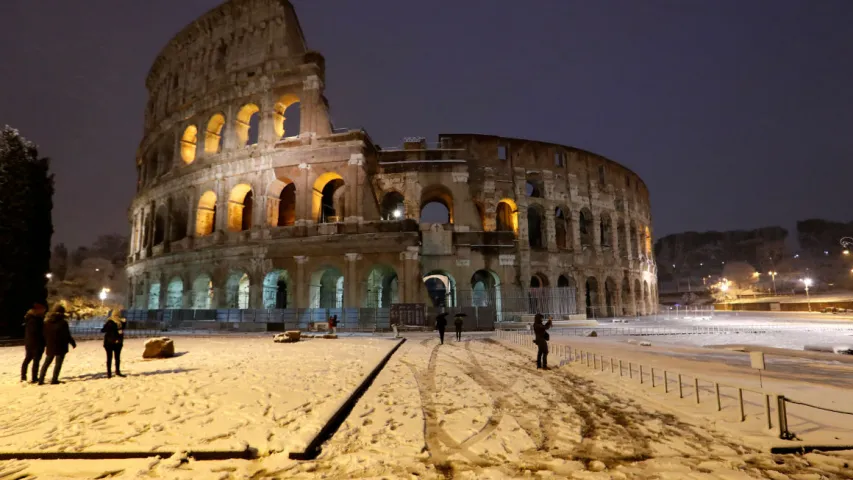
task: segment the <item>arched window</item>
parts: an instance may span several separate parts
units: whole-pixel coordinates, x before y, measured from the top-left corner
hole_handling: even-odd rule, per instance
[[[248,275],[242,272],[233,272],[229,277],[226,283],[226,298],[228,308],[237,309],[249,309],[249,301],[250,281]]]
[[[335,223],[343,221],[346,206],[343,194],[345,191],[345,184],[343,178],[338,174],[334,172],[326,172],[318,177],[314,184],[314,192],[312,210],[314,220],[318,223]]]
[[[165,205],[162,205],[157,209],[155,217],[154,238],[154,245],[159,245],[165,242],[165,234],[167,218],[167,211]]]
[[[606,213],[602,213],[600,219],[600,245],[605,246],[610,246],[612,242],[612,225],[610,216]]]
[[[309,293],[310,301],[311,308],[320,308],[335,309],[343,307],[344,275],[336,267],[327,267],[312,273]]]
[[[555,237],[557,248],[563,250],[569,249],[570,242],[569,235],[570,230],[568,221],[566,215],[561,207],[557,207],[555,210]]]
[[[436,270],[428,273],[423,279],[429,297],[432,302],[434,307],[453,307],[457,305],[456,300],[456,282],[452,275],[444,271]]]
[[[182,278],[174,277],[168,284],[167,290],[166,307],[168,309],[179,309],[183,308],[183,293],[184,287]]]
[[[450,224],[454,224],[453,200],[451,192],[447,188],[442,185],[432,185],[423,189],[421,197],[421,210],[420,223],[427,223]]]
[[[211,309],[213,305],[213,287],[211,277],[206,274],[200,274],[193,282],[193,309]]]
[[[510,199],[503,199],[497,204],[496,215],[496,231],[506,231],[517,232],[518,226],[518,216],[517,207],[514,201]]]
[[[212,234],[215,229],[216,215],[216,205],[217,199],[216,194],[212,191],[206,191],[201,197],[199,201],[196,218],[196,236],[204,236]]]
[[[387,221],[391,221],[404,219],[406,216],[405,204],[403,195],[396,191],[389,191],[383,195],[381,203],[381,219]]]
[[[274,105],[274,126],[277,139],[298,137],[300,133],[301,113],[301,106],[299,98],[291,94],[285,94],[279,98],[278,102]]]
[[[544,211],[542,207],[536,204],[528,206],[527,218],[528,222],[528,238],[530,248],[537,249],[541,249],[545,248],[546,244],[544,240],[545,236],[545,232]]]
[[[253,145],[258,143],[259,125],[260,118],[258,106],[250,103],[243,106],[238,112],[235,126],[235,130],[238,140],[240,146]]]
[[[230,231],[244,231],[250,229],[252,225],[253,197],[251,186],[247,184],[239,184],[232,189],[229,199],[228,208],[228,223]]]
[[[396,273],[392,266],[383,265],[373,267],[370,272],[367,279],[367,287],[366,296],[363,304],[368,308],[389,308],[391,304],[399,302],[399,281]]]
[[[593,238],[592,215],[588,209],[584,208],[579,212],[579,226],[581,242],[582,246],[588,246],[593,244]]]
[[[263,286],[263,304],[265,309],[285,309],[292,304],[291,298],[292,292],[288,289],[289,277],[288,272],[284,270],[276,270],[267,274],[264,279]]]
[[[204,149],[205,153],[212,154],[219,153],[221,150],[223,127],[225,124],[225,118],[222,114],[218,113],[212,116],[208,122],[205,134],[205,140]]]
[[[188,125],[184,131],[181,141],[181,157],[185,164],[190,164],[195,160],[197,147],[197,136],[198,130],[195,125]]]

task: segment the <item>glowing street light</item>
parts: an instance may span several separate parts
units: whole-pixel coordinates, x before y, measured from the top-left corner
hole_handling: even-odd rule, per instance
[[[104,302],[107,298],[110,291],[110,289],[105,287],[100,291],[99,296],[100,301],[101,299],[101,306],[103,306]]]
[[[47,273],[45,276],[47,280],[51,280],[53,276],[52,273]]]
[[[805,278],[802,280],[805,286],[805,291],[807,296],[808,308],[809,312],[811,312],[811,306],[810,301],[809,288],[812,284],[813,282],[811,278]]]
[[[402,217],[402,211],[399,209],[397,209],[393,211],[393,217],[396,219],[398,219]]]
[[[778,273],[779,272],[773,271],[771,271],[767,274],[771,276],[773,284],[773,294],[776,295],[776,289],[775,278]]]

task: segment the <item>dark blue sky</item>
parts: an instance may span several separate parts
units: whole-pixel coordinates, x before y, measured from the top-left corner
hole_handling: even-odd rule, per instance
[[[686,230],[749,228],[776,223],[792,229],[794,220],[809,217],[851,220],[849,186],[853,171],[853,0],[772,0],[646,1],[634,0],[429,0],[293,0],[311,48],[321,51],[327,59],[327,91],[336,127],[365,127],[380,145],[397,145],[403,136],[435,136],[441,132],[480,132],[563,143],[598,152],[632,168],[644,178],[652,193],[655,236]],[[135,150],[140,140],[145,99],[144,78],[154,57],[175,32],[217,4],[218,0],[3,0],[0,4],[0,123],[10,123],[40,145],[42,153],[53,158],[56,176],[55,239],[73,245],[89,243],[98,233],[127,232],[126,210],[133,195]]]

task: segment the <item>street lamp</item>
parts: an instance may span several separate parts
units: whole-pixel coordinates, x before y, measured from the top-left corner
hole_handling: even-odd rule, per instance
[[[397,209],[393,211],[393,215],[395,219],[397,219],[401,218],[402,214],[401,210],[399,209]]]
[[[53,273],[47,273],[45,276],[47,280],[51,280],[53,275],[51,274]]]
[[[812,284],[813,283],[811,278],[805,278],[802,280],[805,286],[805,291],[807,296],[808,308],[809,312],[811,312],[811,306],[810,301],[809,288]]]
[[[778,273],[779,272],[773,271],[771,271],[767,274],[771,276],[773,284],[773,291],[774,297],[776,294],[776,289],[775,278]]]
[[[99,294],[99,298],[101,301],[102,308],[110,290],[111,289],[104,287]]]

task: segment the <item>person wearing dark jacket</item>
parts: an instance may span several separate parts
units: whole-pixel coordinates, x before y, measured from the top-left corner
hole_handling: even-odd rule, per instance
[[[46,346],[46,358],[44,363],[41,368],[39,378],[39,385],[43,385],[46,373],[53,360],[56,359],[51,384],[55,385],[60,383],[58,379],[65,356],[68,351],[68,344],[76,349],[76,343],[71,335],[69,325],[66,319],[66,315],[65,308],[59,304],[47,318],[44,323],[44,335]]]
[[[538,346],[537,357],[537,368],[548,370],[547,364],[548,346],[549,335],[546,331],[552,327],[552,320],[549,318],[547,323],[543,324],[543,315],[538,313],[535,315],[533,328],[535,337],[534,342]]]
[[[121,317],[119,309],[114,309],[101,330],[104,334],[104,347],[106,351],[107,359],[107,375],[110,379],[112,375],[112,364],[113,356],[115,359],[115,367],[116,375],[120,377],[124,377],[120,369],[120,359],[121,351],[123,346],[124,330],[126,322],[124,318]]]
[[[25,359],[22,365],[21,372],[21,381],[25,382],[27,379],[27,371],[29,363],[32,361],[32,383],[37,383],[39,370],[39,365],[45,349],[45,342],[43,333],[44,317],[46,312],[46,308],[43,304],[36,302],[33,306],[27,313],[25,317]]]
[[[447,324],[447,313],[439,313],[436,319],[436,329],[438,330],[440,338],[440,343],[443,345],[445,332]]]
[[[456,337],[456,341],[461,341],[462,330],[464,321],[463,318],[463,314],[457,314],[454,321]]]

